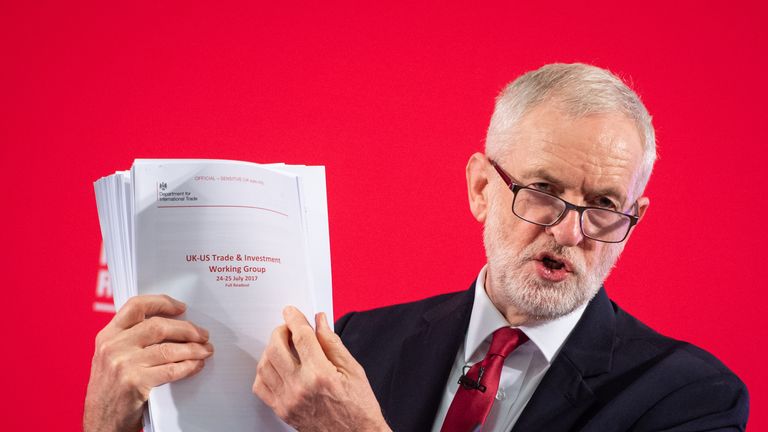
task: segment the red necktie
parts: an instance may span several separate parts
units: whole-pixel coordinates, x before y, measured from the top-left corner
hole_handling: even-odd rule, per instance
[[[488,353],[482,361],[474,365],[463,375],[459,382],[459,388],[452,402],[442,426],[441,432],[471,432],[484,423],[491,409],[497,393],[502,368],[504,360],[514,349],[528,340],[527,336],[520,330],[505,327],[499,329],[494,332]]]

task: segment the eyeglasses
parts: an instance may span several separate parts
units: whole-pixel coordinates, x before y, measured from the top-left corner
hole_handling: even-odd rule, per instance
[[[599,207],[583,206],[574,205],[554,195],[526,186],[522,186],[494,161],[489,159],[491,164],[496,170],[513,193],[513,199],[512,210],[515,215],[527,222],[546,227],[555,225],[561,221],[571,209],[578,212],[581,232],[586,237],[598,241],[608,243],[619,243],[625,240],[632,226],[636,225],[639,220],[637,216]],[[633,205],[634,213],[638,212],[636,201]]]

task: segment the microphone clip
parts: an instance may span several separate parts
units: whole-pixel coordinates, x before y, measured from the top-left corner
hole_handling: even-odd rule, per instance
[[[463,372],[458,381],[458,385],[459,384],[466,389],[470,390],[474,389],[484,393],[487,389],[486,386],[481,384],[481,381],[485,371],[485,368],[481,366],[479,368],[478,376],[477,380],[474,380],[467,375],[467,370],[471,367],[467,365],[463,367]]]

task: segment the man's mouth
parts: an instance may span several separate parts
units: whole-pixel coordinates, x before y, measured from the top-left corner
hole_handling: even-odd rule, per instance
[[[553,254],[544,252],[537,255],[534,259],[541,262],[544,267],[550,270],[556,271],[561,270],[568,272],[572,272],[572,267],[571,263],[567,260],[563,258]]]
[[[546,268],[558,270],[564,267],[564,265],[562,262],[545,257],[542,261]]]
[[[535,267],[538,274],[542,279],[557,283],[566,280],[572,273],[572,266],[569,261],[552,253],[543,252],[533,257],[536,263]]]

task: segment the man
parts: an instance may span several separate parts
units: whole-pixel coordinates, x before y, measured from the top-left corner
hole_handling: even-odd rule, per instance
[[[486,139],[486,153],[471,155],[466,173],[471,212],[484,227],[484,242],[488,261],[469,290],[342,317],[333,333],[323,315],[316,316],[314,330],[300,312],[289,306],[284,312],[286,324],[276,329],[257,367],[253,391],[282,418],[299,430],[492,431],[569,431],[744,430],[748,413],[748,395],[743,383],[714,357],[696,347],[659,335],[610,302],[601,286],[650,202],[642,195],[655,159],[655,137],[649,114],[635,94],[610,72],[590,66],[553,64],[521,76],[499,95]],[[150,387],[195,373],[212,351],[205,332],[189,323],[157,316],[180,314],[184,306],[164,297],[136,298],[100,333],[86,403],[85,430],[113,430],[119,426],[135,429]],[[104,376],[113,376],[119,384],[112,400],[102,401],[106,394]],[[107,411],[120,414],[106,420]]]

